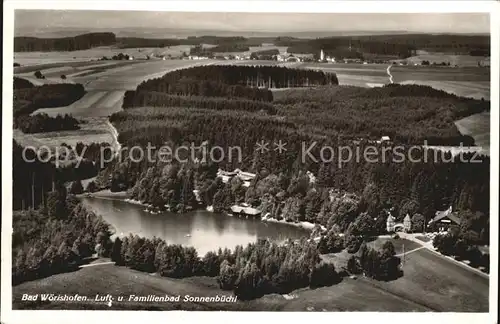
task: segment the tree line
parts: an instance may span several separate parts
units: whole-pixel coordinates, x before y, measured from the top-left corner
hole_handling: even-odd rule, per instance
[[[116,37],[115,34],[108,32],[100,32],[96,33],[90,33],[79,35],[73,37],[55,38],[18,37],[14,37],[14,52],[27,52],[40,51],[44,52],[53,51],[72,51],[89,49],[94,47],[115,45],[116,41]]]
[[[296,53],[305,54],[312,53],[318,56],[322,49],[326,55],[340,59],[345,58],[363,58],[365,54],[372,54],[389,56],[393,56],[401,58],[406,58],[411,56],[416,52],[416,48],[412,45],[400,44],[393,42],[384,42],[365,39],[343,38],[334,37],[330,38],[321,38],[309,40],[295,40],[291,42],[278,42],[278,46],[289,46],[287,51],[291,53]]]
[[[220,287],[225,290],[231,290],[241,299],[253,299],[269,293],[286,293],[296,289],[309,286],[314,287],[329,285],[337,283],[341,280],[333,265],[321,262],[318,252],[314,244],[304,241],[299,244],[290,241],[283,245],[279,245],[266,240],[249,244],[245,247],[237,246],[234,251],[220,249],[216,252],[209,252],[201,259],[194,248],[177,245],[170,245],[158,238],[148,239],[130,235],[122,239],[117,238],[112,246],[111,257],[118,265],[124,265],[137,270],[148,272],[156,272],[165,277],[181,278],[201,275],[205,276],[216,277]]]
[[[291,37],[277,37],[273,43],[279,46],[289,46],[288,52],[295,53],[319,53],[322,48],[328,56],[331,51],[343,50],[347,52],[365,54],[377,54],[397,56],[403,58],[416,55],[416,50],[424,50],[438,52],[450,52],[458,54],[468,54],[478,52],[489,55],[490,49],[490,40],[488,36],[472,35],[440,35],[418,34],[397,34],[395,35],[344,36],[320,38],[309,40]]]
[[[117,46],[120,48],[159,48],[172,46],[181,45],[182,40],[176,39],[159,39],[155,38],[151,39],[147,38],[131,37],[116,37]]]
[[[68,130],[76,130],[80,128],[78,120],[68,114],[62,115],[59,114],[55,117],[51,117],[44,113],[38,114],[32,116],[28,115],[23,115],[19,117],[15,120],[15,126],[25,133],[35,133],[48,132]]]
[[[351,53],[360,53],[388,55],[403,57],[416,55],[416,49],[438,52],[450,52],[458,54],[483,55],[490,55],[490,40],[488,36],[472,35],[437,35],[421,34],[353,36],[346,36],[328,37],[313,39],[307,39],[284,36],[274,37],[251,37],[231,36],[227,37],[206,35],[202,36],[192,36],[182,39],[153,39],[133,37],[117,37],[112,33],[104,33],[81,34],[75,37],[53,38],[14,37],[15,52],[30,51],[69,51],[86,49],[98,46],[116,45],[121,48],[152,47],[164,47],[182,45],[195,45],[210,44],[220,46],[219,52],[232,52],[235,47],[241,49],[250,46],[259,46],[265,43],[272,43],[277,46],[289,46],[288,53],[313,53],[319,56],[319,51],[323,48],[328,53],[332,51],[344,51],[345,56]]]
[[[248,66],[226,65],[208,65],[176,70],[168,73],[161,77],[163,83],[175,83],[184,78],[195,79],[200,81],[204,81],[208,80],[229,85],[241,85],[257,87],[278,88],[323,85],[334,85],[338,84],[338,79],[334,73],[327,73],[320,71],[301,69],[297,69],[275,66]],[[160,81],[152,81],[157,85]]]
[[[183,77],[175,81],[162,78],[150,79],[142,83],[138,86],[136,91],[146,91],[161,92],[169,94],[182,95],[189,95],[211,97],[242,98],[250,100],[261,101],[265,101],[269,102],[273,100],[272,92],[268,89],[263,89],[242,85],[234,85],[208,80],[200,80],[190,77]]]

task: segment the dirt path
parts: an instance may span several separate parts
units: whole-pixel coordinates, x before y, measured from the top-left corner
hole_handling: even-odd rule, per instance
[[[397,257],[401,257],[405,255],[407,255],[413,252],[417,251],[421,249],[426,248],[425,246],[421,246],[421,247],[413,249],[414,250],[407,251],[403,253],[397,254],[396,255]]]
[[[80,268],[92,267],[93,266],[109,265],[113,265],[116,263],[112,261],[110,261],[108,262],[91,263],[89,264],[81,265]]]
[[[389,77],[389,81],[392,85],[393,83],[393,77],[390,71],[390,70],[392,66],[393,65],[389,65],[387,68],[387,74]]]
[[[113,143],[111,143],[112,145],[116,156],[118,155],[122,147],[118,140],[118,132],[114,126],[113,126],[109,120],[107,120],[105,124],[109,127],[110,133],[113,138]]]

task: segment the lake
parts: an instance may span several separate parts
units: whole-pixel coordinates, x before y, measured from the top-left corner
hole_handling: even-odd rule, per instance
[[[124,236],[130,233],[145,237],[151,238],[155,236],[163,239],[170,244],[178,244],[195,247],[201,257],[209,251],[217,251],[219,247],[232,249],[236,246],[255,242],[260,238],[268,238],[274,240],[282,241],[288,238],[297,239],[303,236],[309,236],[309,230],[286,224],[266,222],[255,219],[249,219],[212,213],[204,210],[198,210],[180,214],[166,212],[157,214],[151,214],[144,211],[145,207],[118,200],[84,197],[81,202],[111,224],[118,236]]]

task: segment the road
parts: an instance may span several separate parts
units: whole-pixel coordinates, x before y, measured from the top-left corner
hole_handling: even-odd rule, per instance
[[[390,70],[392,66],[393,65],[389,65],[387,68],[387,70],[386,70],[389,77],[389,81],[392,85],[393,81],[393,77],[390,71]]]

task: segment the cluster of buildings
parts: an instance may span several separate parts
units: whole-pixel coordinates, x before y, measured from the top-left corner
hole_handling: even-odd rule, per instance
[[[320,53],[319,61],[322,62],[324,62],[335,63],[336,61],[334,57],[326,56],[322,48],[321,50]]]
[[[442,211],[438,211],[435,213],[435,217],[430,220],[426,225],[426,227],[432,226],[435,229],[440,232],[446,231],[453,225],[460,225],[461,221],[457,214],[453,212],[451,205],[447,210]],[[409,214],[406,215],[402,223],[397,223],[394,216],[389,212],[386,223],[386,228],[387,232],[395,232],[399,231],[410,232],[412,229],[412,223]]]

